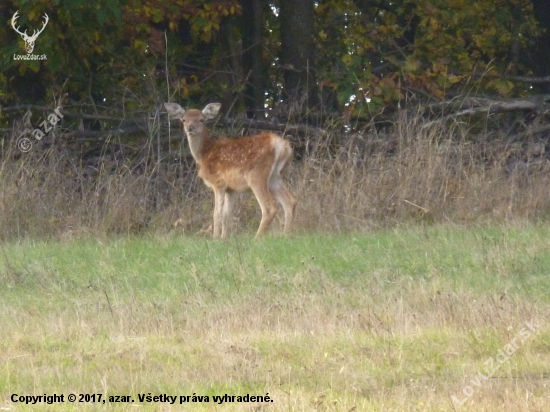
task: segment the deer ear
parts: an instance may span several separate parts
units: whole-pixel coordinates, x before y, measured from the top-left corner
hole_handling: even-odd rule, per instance
[[[205,106],[205,107],[202,111],[203,116],[208,120],[212,119],[218,114],[221,107],[221,103],[212,103]]]
[[[164,106],[170,117],[181,119],[185,113],[185,109],[182,108],[179,104],[175,103],[164,103]]]

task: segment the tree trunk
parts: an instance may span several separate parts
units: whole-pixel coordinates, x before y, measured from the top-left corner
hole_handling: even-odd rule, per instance
[[[532,0],[535,18],[536,18],[541,28],[545,30],[537,39],[537,48],[536,53],[533,57],[534,63],[535,74],[541,77],[550,75],[550,7],[548,4],[547,0]],[[550,93],[550,84],[546,83],[541,86],[543,93]]]
[[[316,82],[314,74],[314,56],[315,52],[313,39],[314,33],[314,0],[280,0],[280,21],[281,41],[280,66],[283,71],[283,100],[292,108],[302,112],[318,104],[318,100]]]
[[[245,105],[244,96],[241,90],[243,82],[242,47],[241,36],[235,36],[234,30],[237,19],[233,16],[223,17],[220,25],[219,40],[219,67],[217,76],[220,78],[220,84],[224,84],[229,85],[227,91],[223,92],[220,101],[224,110],[225,115],[229,115],[229,110],[241,110]]]
[[[264,110],[266,78],[266,70],[264,67],[262,58],[263,44],[264,9],[265,5],[265,0],[242,0],[243,16],[243,63],[244,75],[247,83],[245,90],[245,102],[248,118],[261,117]]]

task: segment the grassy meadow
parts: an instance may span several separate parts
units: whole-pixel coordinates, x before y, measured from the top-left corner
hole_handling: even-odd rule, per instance
[[[313,137],[286,172],[287,182],[299,199],[292,236],[280,237],[280,219],[274,224],[270,235],[256,242],[251,239],[259,224],[259,209],[253,196],[243,196],[235,212],[233,238],[217,242],[203,236],[212,220],[212,195],[198,179],[185,142],[160,155],[161,141],[169,131],[151,126],[152,135],[127,147],[109,139],[96,158],[60,144],[21,154],[14,145],[0,145],[0,411],[52,410],[325,411],[544,411],[550,403],[550,199],[550,165],[542,142],[512,141],[496,132],[493,116],[470,124],[462,121],[429,122],[422,116],[402,114],[391,127],[346,134],[337,128]],[[25,405],[25,396],[64,394],[65,403]],[[175,404],[164,402],[147,402],[147,396],[176,396]],[[82,395],[85,402],[68,403],[68,394]],[[262,396],[254,399],[213,399],[224,396]],[[166,122],[157,112],[156,125]]]
[[[550,402],[550,273],[550,226],[544,224],[516,223],[464,226],[447,224],[419,225],[343,234],[298,234],[290,237],[270,236],[254,242],[251,235],[241,235],[224,242],[176,234],[41,240],[26,239],[1,243],[0,258],[0,410],[87,410],[359,411],[542,411]],[[128,395],[134,403],[68,403],[67,394]],[[55,394],[65,394],[65,403],[32,405],[10,402],[11,395]],[[269,395],[271,402],[213,402],[213,395]],[[139,394],[178,395],[176,404],[138,402]],[[512,341],[517,347],[501,364],[498,359]],[[209,396],[210,403],[192,402],[192,395]],[[537,326],[527,336],[526,321]],[[180,395],[190,395],[189,400],[180,405]],[[487,359],[495,360],[489,375]]]

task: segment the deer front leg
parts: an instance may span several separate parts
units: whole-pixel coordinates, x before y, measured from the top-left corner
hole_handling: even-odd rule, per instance
[[[222,228],[222,220],[223,206],[225,194],[224,190],[216,189],[214,191],[215,203],[214,207],[213,226],[213,236],[215,239],[220,237],[220,233]]]
[[[222,212],[222,221],[221,238],[224,239],[227,237],[231,220],[231,217],[233,212],[234,202],[235,204],[236,193],[232,191],[227,191],[224,195],[224,200]]]

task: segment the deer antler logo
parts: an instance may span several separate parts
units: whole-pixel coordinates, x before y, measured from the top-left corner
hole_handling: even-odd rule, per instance
[[[19,11],[15,11],[17,12],[13,15],[11,23],[13,28],[22,38],[25,42],[25,47],[27,54],[31,54],[34,48],[35,42],[39,34],[43,31],[47,24],[49,20],[48,14],[44,13],[44,18],[45,20],[41,29],[37,31],[36,29],[31,37],[27,35],[27,29],[25,32],[21,32],[17,26],[16,28],[16,22],[19,17]]]

